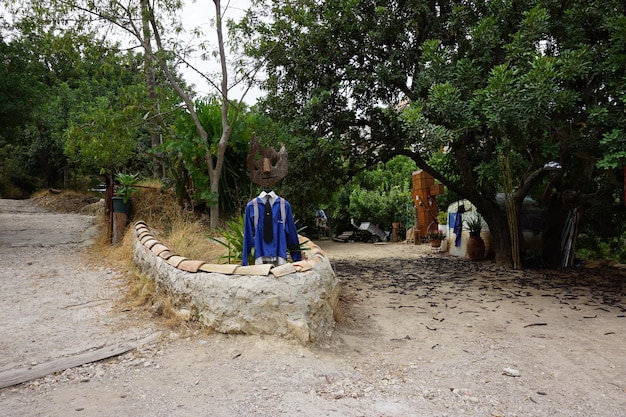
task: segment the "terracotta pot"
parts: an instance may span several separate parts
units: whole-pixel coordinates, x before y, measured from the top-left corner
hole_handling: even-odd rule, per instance
[[[483,240],[480,236],[471,236],[471,234],[467,242],[466,251],[467,256],[470,260],[475,261],[483,260],[485,257],[485,244]]]
[[[441,245],[441,240],[437,239],[432,239],[431,242],[431,246],[434,247],[440,247]]]

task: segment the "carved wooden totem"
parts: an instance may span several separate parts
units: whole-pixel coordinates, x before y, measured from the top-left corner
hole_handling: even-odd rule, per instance
[[[288,173],[287,152],[283,144],[279,152],[269,147],[265,148],[261,146],[255,136],[253,135],[251,139],[249,152],[247,157],[248,167],[251,177],[253,183],[259,185],[265,189],[270,188],[285,177]]]

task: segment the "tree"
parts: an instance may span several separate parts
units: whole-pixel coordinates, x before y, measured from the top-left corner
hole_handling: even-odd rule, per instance
[[[266,87],[268,98],[260,103],[272,116],[313,133],[316,137],[344,144],[344,157],[354,167],[387,160],[396,155],[406,155],[458,195],[472,200],[490,226],[498,264],[512,266],[522,243],[517,220],[523,199],[530,194],[540,200],[545,209],[544,258],[549,265],[559,265],[561,231],[570,210],[583,210],[600,202],[616,185],[603,179],[609,174],[595,166],[604,153],[600,140],[615,129],[623,131],[625,69],[624,50],[624,3],[617,1],[463,1],[437,1],[414,0],[403,2],[338,0],[333,2],[306,1],[278,3],[270,9],[259,0],[242,25],[244,30],[255,24],[254,36],[249,36],[245,51],[259,59],[268,55]],[[509,211],[499,205],[495,194],[505,191],[510,199]]]
[[[298,129],[294,126],[276,122],[264,112],[255,107],[247,113],[242,121],[247,132],[256,136],[263,146],[270,146],[277,150],[284,144],[288,152],[288,167],[289,171],[288,176],[274,186],[276,191],[289,199],[295,216],[302,222],[308,223],[314,214],[312,206],[329,205],[333,202],[333,191],[342,184],[347,174],[343,161],[339,158],[340,152],[337,148],[337,144],[310,135],[308,131]]]
[[[182,206],[184,200],[190,205],[199,202],[209,207],[218,203],[217,198],[219,194],[210,192],[210,177],[204,160],[207,150],[207,143],[199,137],[194,123],[188,112],[181,112],[172,126],[172,130],[163,146],[164,153],[171,158],[170,168],[171,174],[174,179],[179,200]],[[248,196],[249,179],[247,175],[247,167],[246,160],[250,135],[244,131],[244,123],[239,123],[234,127],[229,143],[229,147],[224,159],[225,173],[221,176],[219,204],[230,213],[240,207],[243,199]],[[222,131],[221,116],[221,103],[216,98],[206,102],[202,101],[196,101],[196,114],[208,136],[208,146],[214,148],[218,146]],[[245,108],[241,117],[246,118]]]
[[[95,0],[77,0],[69,2],[62,0],[51,0],[45,3],[35,3],[30,0],[7,1],[20,6],[13,9],[39,16],[50,13],[61,17],[59,21],[71,21],[76,15],[87,24],[106,23],[110,26],[102,29],[120,32],[132,38],[145,53],[144,68],[148,95],[154,100],[152,85],[154,78],[152,70],[157,68],[182,101],[193,120],[199,135],[206,144],[205,160],[210,179],[210,191],[219,197],[219,186],[227,147],[242,102],[247,90],[243,93],[240,102],[233,101],[228,97],[232,87],[229,83],[229,71],[224,34],[224,11],[220,0],[213,0],[215,11],[214,27],[217,41],[215,55],[219,57],[220,73],[220,81],[215,83],[208,74],[200,74],[216,88],[216,95],[221,102],[221,115],[222,131],[217,147],[210,146],[210,140],[195,112],[195,97],[193,92],[180,78],[177,71],[182,65],[196,70],[187,59],[190,51],[176,36],[183,31],[178,15],[183,3],[176,1],[140,2],[124,1],[102,2]],[[255,68],[245,71],[240,68],[239,75],[234,84],[245,83],[254,78]],[[211,206],[210,228],[215,228],[219,221],[219,203]],[[158,103],[154,104],[150,113],[154,119],[159,116]],[[158,131],[151,127],[152,143],[156,144],[160,139],[156,137]],[[202,37],[201,31],[194,29],[194,36]]]
[[[141,126],[142,104],[136,99],[137,85],[136,57],[132,54],[122,55],[95,34],[82,28],[80,23],[66,30],[59,29],[57,18],[53,13],[43,16],[15,16],[11,25],[4,28],[21,52],[19,70],[10,66],[19,63],[7,54],[5,62],[13,77],[20,73],[21,84],[27,87],[21,94],[8,97],[12,106],[22,108],[21,117],[14,117],[12,128],[3,122],[3,133],[14,148],[12,158],[38,183],[33,187],[19,186],[30,193],[38,186],[67,186],[69,178],[68,159],[63,150],[75,150],[69,156],[74,157],[72,166],[77,172],[97,174],[102,168],[111,168],[111,164],[100,159],[108,151],[110,160],[123,157],[128,159],[130,154],[112,146],[112,140],[120,130],[107,133],[103,127],[107,122],[111,125],[123,118],[125,127],[138,132]],[[131,152],[137,152],[137,139],[142,135],[138,133],[131,136]],[[135,112],[135,122],[130,123],[129,109]],[[115,106],[122,102],[126,103],[123,108]]]
[[[124,80],[120,70],[138,61],[132,54],[128,57],[127,66],[118,61],[107,77],[98,82],[85,81],[79,85],[77,89],[68,93],[74,96],[80,94],[82,97],[76,105],[71,107],[64,136],[65,154],[82,172],[98,172],[106,175],[108,184],[112,184],[116,173],[129,167],[131,160],[139,158],[141,138],[145,136],[143,114],[147,113],[151,107],[145,100],[146,96],[145,85],[139,72]]]
[[[347,210],[351,218],[354,218],[357,224],[363,221],[370,221],[385,230],[391,230],[392,222],[402,222],[404,227],[412,225],[414,214],[412,207],[407,211],[407,206],[411,205],[412,198],[411,193],[412,174],[416,169],[415,163],[410,159],[399,155],[385,163],[379,163],[376,167],[360,173],[351,181],[352,185]]]
[[[40,92],[43,86],[40,80],[33,82],[32,72],[42,74],[44,70],[43,65],[34,63],[30,53],[19,40],[6,43],[0,31],[0,54],[3,58],[0,64],[0,77],[3,81],[0,85],[0,127],[0,136],[8,140],[13,129],[31,119],[35,107],[40,97]]]

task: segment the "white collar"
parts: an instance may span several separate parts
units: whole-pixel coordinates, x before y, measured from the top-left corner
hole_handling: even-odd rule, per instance
[[[265,202],[266,197],[269,196],[270,198],[270,205],[272,205],[277,201],[278,197],[276,193],[273,190],[268,193],[264,191],[262,191],[258,197],[264,202]]]
[[[264,191],[261,192],[258,197],[262,199],[265,199],[266,196],[269,195],[271,200],[273,201],[279,197],[277,195],[273,190],[268,193]]]

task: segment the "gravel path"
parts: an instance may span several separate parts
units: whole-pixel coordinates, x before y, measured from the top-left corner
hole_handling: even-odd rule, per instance
[[[314,416],[626,416],[626,302],[624,298],[624,277],[612,271],[592,274],[585,270],[552,275],[505,271],[487,263],[473,263],[431,252],[425,245],[316,242],[326,251],[343,283],[342,316],[330,344],[306,347],[272,337],[212,334],[203,330],[191,336],[162,327],[142,311],[116,308],[125,290],[123,272],[88,260],[85,254],[95,233],[95,219],[88,215],[47,213],[30,201],[0,200],[0,372],[39,364],[102,347],[134,341],[161,331],[162,337],[119,356],[67,370],[0,390],[1,416]]]

